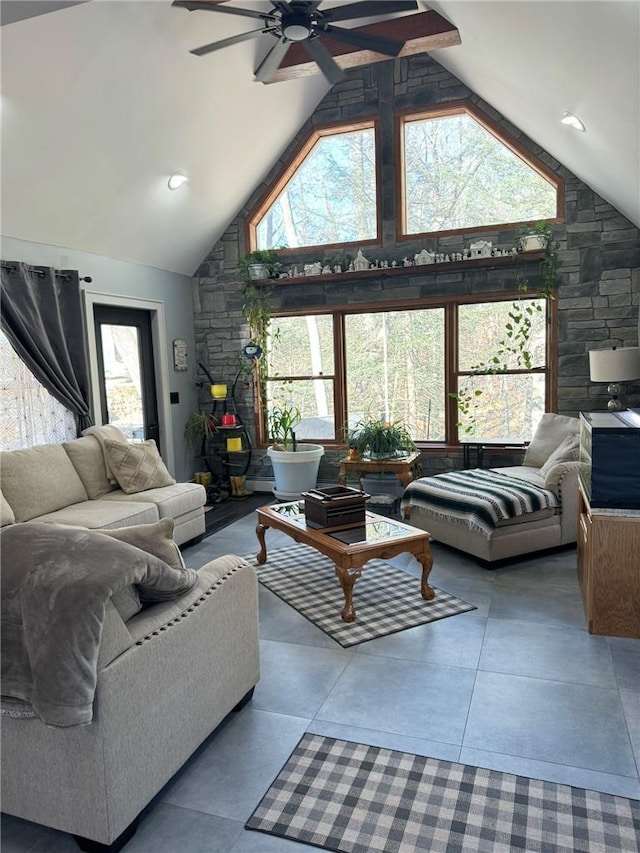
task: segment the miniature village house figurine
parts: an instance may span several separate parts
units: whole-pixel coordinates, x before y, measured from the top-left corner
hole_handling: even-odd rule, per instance
[[[430,264],[434,263],[434,254],[429,252],[424,248],[422,251],[414,256],[415,265],[421,265]]]
[[[367,270],[370,266],[370,262],[363,256],[361,248],[359,249],[353,262],[353,267],[355,271]]]
[[[492,249],[492,241],[478,241],[470,244],[470,258],[486,257],[490,257]]]
[[[316,263],[308,264],[304,264],[304,275],[309,276],[318,275],[322,273],[322,266],[320,262],[314,262]]]

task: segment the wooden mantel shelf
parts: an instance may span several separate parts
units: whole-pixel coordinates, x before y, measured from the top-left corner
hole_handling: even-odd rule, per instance
[[[488,257],[429,264],[380,268],[371,268],[366,270],[305,276],[252,280],[252,284],[259,286],[290,285],[317,281],[321,280],[327,283],[343,282],[347,280],[359,281],[390,278],[418,276],[480,268],[492,268],[504,266],[512,266],[516,263],[529,263],[541,261],[545,255],[544,250],[519,253],[516,260],[511,256]]]

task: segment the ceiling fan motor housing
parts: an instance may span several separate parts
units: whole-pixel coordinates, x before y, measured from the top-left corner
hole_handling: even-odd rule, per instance
[[[312,26],[310,18],[305,12],[299,11],[291,11],[293,12],[283,14],[281,19],[282,27],[282,33],[289,41],[298,42],[303,41],[310,37],[312,30]]]

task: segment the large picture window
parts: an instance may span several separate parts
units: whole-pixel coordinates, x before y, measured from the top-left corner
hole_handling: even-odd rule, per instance
[[[551,303],[543,298],[522,296],[511,300],[503,297],[481,301],[461,300],[368,311],[346,308],[320,315],[274,317],[272,324],[270,349],[267,362],[267,409],[286,401],[298,407],[303,419],[296,430],[297,438],[329,444],[344,444],[345,430],[353,427],[363,418],[371,417],[406,423],[415,441],[423,445],[452,445],[470,440],[520,442],[529,440],[542,413],[552,407],[549,377],[552,322],[548,314]],[[515,333],[526,326],[526,335]]]
[[[292,248],[333,244],[374,241],[378,234],[376,136],[373,121],[338,129],[315,131],[292,162],[281,179],[250,219],[251,243],[258,249]]]
[[[401,233],[405,236],[419,234],[488,228],[492,226],[556,218],[558,209],[558,181],[543,164],[536,162],[477,109],[465,104],[438,108],[418,115],[408,115],[400,118],[400,136],[402,167],[401,185],[403,189]]]

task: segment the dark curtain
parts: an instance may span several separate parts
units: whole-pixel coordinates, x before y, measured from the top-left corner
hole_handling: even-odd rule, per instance
[[[75,415],[78,434],[91,424],[88,364],[84,337],[79,278],[77,271],[71,270],[59,271],[44,267],[32,267],[23,263],[1,261],[0,315],[1,328],[17,353],[38,380],[52,396]]]

